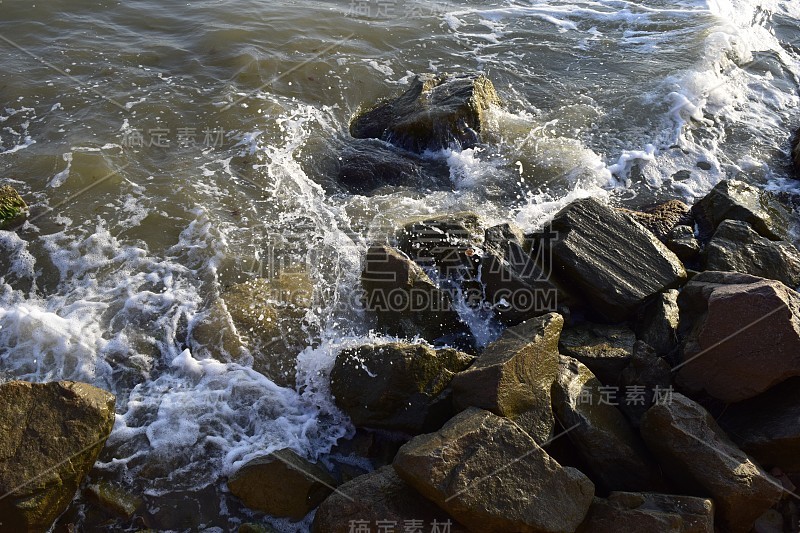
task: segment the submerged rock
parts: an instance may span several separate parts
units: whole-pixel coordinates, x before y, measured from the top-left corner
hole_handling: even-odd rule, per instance
[[[369,532],[380,523],[393,525],[399,528],[412,521],[429,529],[434,521],[442,525],[451,523],[449,530],[453,533],[467,531],[436,505],[422,496],[399,477],[390,465],[376,471],[356,478],[340,486],[338,491],[326,499],[316,512],[312,529],[312,533],[351,533],[355,524],[365,525]]]
[[[578,533],[660,532],[679,533],[714,533],[714,505],[712,500],[703,498],[652,493],[612,492],[607,499],[595,498],[584,523],[578,528]]]
[[[549,229],[556,237],[543,240],[543,244],[552,255],[554,275],[567,286],[576,288],[574,292],[582,294],[593,308],[611,322],[620,322],[631,317],[644,300],[664,290],[682,285],[686,278],[686,272],[679,259],[651,233],[627,216],[593,198],[587,198],[573,202],[556,214]]]
[[[669,234],[676,226],[683,225],[687,225],[691,223],[690,207],[683,202],[676,200],[671,200],[643,211],[637,211],[625,209],[619,209],[624,213],[630,216],[651,232],[661,241],[665,242]]]
[[[0,519],[4,531],[46,531],[71,502],[81,482],[93,466],[113,427],[115,416],[115,399],[112,394],[87,384],[67,381],[38,384],[16,381],[0,385],[0,494]]]
[[[643,417],[640,433],[668,476],[682,488],[691,492],[709,494],[717,505],[719,526],[730,532],[748,532],[758,517],[779,501],[783,492],[779,484],[771,478],[729,439],[716,423],[711,415],[697,403],[676,392],[670,401],[657,403]]]
[[[760,235],[772,240],[788,240],[789,212],[771,193],[760,190],[743,182],[732,180],[725,180],[716,185],[709,193],[692,207],[692,211],[698,223],[701,235],[704,239],[710,237],[724,220],[736,220],[746,222]]]
[[[488,346],[471,367],[455,376],[452,382],[453,400],[457,408],[462,409],[472,406],[481,408],[516,421],[537,443],[542,444],[551,437],[554,425],[554,420],[551,408],[551,388],[558,372],[558,340],[563,324],[563,319],[559,314],[552,313],[541,317],[532,319],[506,330],[498,340]]]
[[[240,499],[249,508],[278,517],[285,517],[298,520],[304,517],[334,491],[336,482],[324,468],[306,460],[289,449],[281,449],[263,457],[253,459],[237,470],[229,479],[227,485],[232,494]]]
[[[562,331],[559,343],[559,348],[563,354],[576,359],[585,365],[603,384],[608,385],[616,384],[621,373],[628,365],[636,339],[634,332],[626,326],[622,325],[612,326],[586,322],[572,327],[566,328]]]
[[[400,477],[472,531],[507,533],[573,532],[583,520],[594,496],[594,487],[590,480],[577,470],[559,465],[527,434],[516,423],[479,409],[470,409],[454,417],[438,432],[416,437],[400,449],[393,465]]]
[[[468,328],[460,320],[449,294],[439,289],[422,268],[401,252],[385,245],[374,245],[369,248],[361,278],[362,285],[365,292],[365,308],[376,315],[379,328],[391,335],[409,338],[419,335],[431,342],[442,337],[468,333]]]
[[[474,361],[473,357],[452,349],[434,350],[426,345],[392,343],[383,345],[368,345],[343,351],[337,357],[331,376],[331,391],[337,404],[351,419],[355,426],[402,431],[412,434],[438,429],[453,413],[447,388],[455,374],[467,368]]]
[[[89,497],[98,503],[98,505],[112,513],[124,518],[129,518],[144,504],[142,499],[129,493],[120,486],[106,481],[102,481],[91,485],[86,488],[86,492]]]
[[[800,395],[800,378],[792,378],[755,398],[729,406],[720,416],[717,421],[733,440],[747,453],[757,460],[765,468],[777,467],[787,472],[800,472]]]
[[[0,186],[0,229],[6,228],[22,221],[28,210],[28,206],[16,190],[10,185]]]
[[[695,276],[682,292],[678,300],[681,311],[681,330],[684,337],[682,362],[677,368],[676,383],[693,394],[704,391],[711,396],[726,402],[736,402],[756,396],[790,377],[800,375],[800,295],[779,282],[737,273],[705,272]]]
[[[484,76],[428,76],[416,77],[408,90],[399,97],[380,103],[371,109],[356,116],[350,124],[350,134],[356,138],[372,138],[384,140],[409,151],[421,153],[427,150],[435,151],[451,147],[462,149],[473,147],[481,142],[480,133],[485,126],[484,114],[491,105],[499,105],[500,101],[490,80]]]
[[[726,220],[720,224],[703,253],[706,270],[738,272],[780,281],[791,287],[800,286],[800,253],[791,242],[770,240],[757,234],[748,223],[734,220]]]
[[[657,466],[650,456],[639,436],[632,429],[623,414],[615,407],[616,403],[625,399],[616,398],[609,400],[603,393],[603,386],[585,365],[574,359],[561,356],[559,363],[559,373],[552,390],[554,412],[563,428],[571,428],[567,435],[577,449],[583,460],[590,468],[594,478],[605,490],[657,490],[664,487]]]
[[[368,141],[364,140],[344,148],[338,162],[337,181],[354,194],[366,194],[385,186],[402,186],[425,190],[452,186],[449,176],[449,170],[446,165],[428,160],[406,153],[399,152],[378,141]]]

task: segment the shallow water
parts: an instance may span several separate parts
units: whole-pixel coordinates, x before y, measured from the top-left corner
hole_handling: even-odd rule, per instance
[[[167,528],[231,527],[248,515],[224,494],[224,477],[248,458],[288,445],[311,459],[324,457],[334,443],[352,429],[330,401],[324,377],[340,347],[375,338],[363,316],[346,303],[357,283],[364,250],[398,221],[415,214],[477,209],[491,221],[514,220],[528,230],[536,229],[569,200],[590,194],[635,207],[678,196],[692,202],[724,177],[737,177],[763,187],[797,193],[788,165],[790,131],[796,130],[800,65],[800,4],[788,0],[528,1],[470,2],[469,6],[441,2],[282,1],[137,2],[4,0],[0,6],[0,176],[19,190],[32,206],[31,220],[17,232],[0,231],[0,345],[3,379],[74,379],[93,383],[117,393],[117,422],[97,472],[148,496],[153,524]],[[433,191],[389,190],[370,197],[349,195],[331,177],[328,164],[345,143],[348,120],[360,106],[400,92],[417,72],[487,72],[507,106],[493,111],[487,148],[428,154],[448,164],[453,187]],[[231,283],[306,264],[315,283],[315,309],[308,318],[322,332],[317,342],[299,355],[298,390],[280,387],[193,337],[217,295]],[[213,504],[170,522],[156,510],[199,488]],[[486,341],[498,331],[487,326]],[[297,527],[273,520],[288,531]]]

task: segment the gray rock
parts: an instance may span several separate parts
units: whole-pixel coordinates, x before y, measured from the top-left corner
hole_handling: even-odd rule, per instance
[[[792,141],[792,146],[791,157],[794,169],[797,176],[800,177],[800,132],[796,132]]]
[[[288,449],[274,451],[269,455],[251,460],[232,475],[227,484],[230,492],[241,500],[249,508],[278,517],[286,517],[298,520],[304,517],[321,503],[334,490],[336,483],[330,474],[321,466],[310,462]]]
[[[614,405],[619,399],[608,400],[603,393],[603,386],[586,366],[575,359],[561,356],[559,363],[559,373],[552,389],[553,410],[562,427],[570,429],[567,435],[591,470],[594,480],[606,490],[658,490],[664,488],[658,468],[638,435],[633,431],[625,417]]]
[[[737,273],[705,272],[695,276],[682,292],[678,300],[681,311],[681,333],[684,337],[682,361],[677,367],[676,383],[685,390],[694,393],[705,392],[713,397],[726,402],[736,402],[756,396],[790,377],[800,375],[800,295],[779,282]]]
[[[676,256],[670,251],[650,232],[627,216],[593,198],[587,198],[573,202],[560,211],[553,219],[550,230],[557,236],[544,238],[540,242],[552,255],[554,275],[566,286],[575,288],[573,292],[582,294],[593,308],[611,322],[620,322],[630,317],[643,301],[655,294],[682,284],[686,278],[686,271]]]
[[[788,228],[791,217],[788,211],[771,193],[760,190],[743,182],[732,180],[725,180],[716,185],[709,193],[692,207],[692,211],[698,223],[702,238],[710,237],[724,220],[737,220],[749,223],[757,233],[771,240],[788,240]]]
[[[559,348],[562,354],[575,358],[588,367],[595,376],[605,385],[612,385],[618,382],[620,374],[628,365],[636,339],[635,333],[629,328],[623,325],[612,326],[585,322],[563,330],[559,342]]]
[[[575,469],[562,467],[541,448],[515,423],[483,410],[470,409],[455,417],[436,433],[418,436],[402,447],[393,466],[400,476],[424,496],[435,503],[472,531],[537,533],[574,531],[583,520],[594,496],[594,486],[588,478]]]
[[[343,351],[337,356],[331,375],[331,392],[337,404],[351,419],[355,426],[402,431],[413,434],[437,429],[453,414],[450,401],[446,394],[446,390],[454,375],[468,367],[475,358],[452,349],[434,350],[428,346],[396,343],[381,345],[367,345]]]
[[[636,329],[636,338],[648,344],[660,356],[666,356],[675,350],[678,344],[678,331],[680,314],[677,300],[679,294],[677,290],[669,290],[658,295],[652,300],[643,306],[639,314]]]
[[[698,258],[701,250],[700,244],[694,234],[693,228],[688,225],[678,225],[673,228],[667,236],[665,242],[668,248],[677,255],[679,259],[685,263],[692,262]]]
[[[421,268],[401,252],[384,245],[374,245],[368,250],[361,280],[365,293],[365,307],[377,317],[379,328],[392,335],[410,338],[419,335],[431,341],[447,335],[468,331],[455,310],[450,296],[439,288]]]
[[[729,406],[724,411],[717,420],[720,425],[739,446],[765,468],[778,467],[785,472],[800,472],[800,395],[800,379],[792,378],[757,397]]]
[[[600,533],[643,532],[647,531],[663,533],[714,533],[714,506],[712,500],[702,498],[651,493],[612,492],[607,499],[595,498],[586,519],[579,529],[577,533]]]
[[[382,139],[409,151],[421,153],[427,150],[435,151],[451,147],[462,149],[473,147],[481,142],[480,133],[485,123],[484,114],[491,105],[499,105],[500,101],[490,80],[482,75],[476,76],[446,76],[420,76],[411,83],[411,87],[400,97],[386,101],[355,117],[350,124],[350,132],[353,137]]]
[[[703,253],[705,270],[731,271],[749,274],[765,278],[778,280],[791,287],[800,286],[800,253],[794,245],[785,241],[773,241],[763,237],[754,231],[748,223],[734,220],[726,220],[721,223]]]
[[[452,382],[454,404],[459,410],[472,406],[488,410],[498,415],[510,418],[520,424],[541,445],[551,437],[554,425],[551,403],[551,388],[558,372],[558,340],[564,320],[559,314],[552,313],[541,317],[532,319],[517,326],[507,329],[497,341],[489,345],[470,368],[456,375]]]
[[[312,533],[352,533],[352,524],[366,522],[371,531],[379,522],[393,523],[399,528],[403,527],[406,521],[421,521],[427,529],[435,521],[441,524],[451,523],[450,531],[454,533],[467,531],[436,505],[422,496],[399,477],[390,465],[376,471],[356,478],[340,486],[337,491],[325,500],[316,512],[312,528]]]
[[[639,340],[634,347],[633,354],[628,366],[622,373],[620,379],[620,386],[626,393],[626,400],[620,404],[620,409],[628,418],[634,426],[638,428],[645,413],[654,403],[659,392],[667,394],[671,386],[671,368],[667,361],[657,356],[656,352],[648,345]]]
[[[655,404],[642,419],[641,434],[668,476],[688,491],[709,494],[717,505],[719,526],[730,532],[748,532],[756,519],[780,500],[782,493],[780,485],[758,466],[732,442],[716,423],[711,415],[699,405],[681,394],[675,393],[670,401]]]
[[[468,211],[408,221],[397,234],[397,242],[398,248],[416,262],[426,268],[435,268],[443,278],[470,279],[475,277],[480,259],[480,250],[483,244],[484,232],[484,223],[479,215]]]
[[[79,486],[94,464],[112,430],[115,418],[115,399],[112,394],[87,384],[68,381],[39,384],[15,381],[0,385],[0,495],[0,519],[3,531],[47,531],[58,516],[62,514],[71,502]]]

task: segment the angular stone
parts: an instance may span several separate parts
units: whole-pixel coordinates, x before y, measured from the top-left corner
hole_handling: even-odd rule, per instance
[[[658,295],[652,300],[644,305],[638,316],[636,330],[636,338],[648,344],[660,356],[666,356],[675,350],[678,344],[678,332],[680,313],[677,301],[679,294],[677,290],[669,290]]]
[[[452,382],[453,400],[456,408],[463,409],[472,406],[488,410],[498,415],[510,418],[522,426],[536,442],[543,444],[551,437],[554,425],[553,415],[551,409],[551,388],[558,371],[558,340],[563,324],[563,319],[559,314],[552,313],[542,317],[531,319],[517,326],[507,329],[497,341],[489,345],[470,368],[456,375]]]
[[[782,493],[780,485],[758,466],[728,438],[709,413],[698,404],[681,394],[675,393],[669,401],[655,404],[642,418],[641,433],[648,446],[655,455],[667,475],[683,488],[689,491],[706,493],[712,497],[717,507],[718,526],[733,533],[749,531],[756,519],[780,500]]]
[[[760,190],[743,182],[732,180],[724,180],[719,183],[703,198],[692,207],[692,212],[697,220],[702,238],[710,237],[724,220],[737,220],[749,223],[758,234],[772,240],[788,240],[788,227],[791,216],[787,209],[769,192]]]
[[[408,153],[395,150],[378,141],[356,141],[344,148],[337,163],[337,181],[354,194],[367,194],[386,186],[403,186],[418,189],[438,189],[446,186],[453,187],[449,177],[449,170],[446,165],[418,157]]]
[[[678,225],[673,228],[667,236],[665,243],[670,250],[684,263],[694,262],[700,254],[701,248],[697,238],[695,237],[693,227],[686,225]]]
[[[634,432],[623,414],[612,404],[625,400],[618,398],[610,400],[603,395],[603,386],[586,366],[575,359],[561,356],[559,363],[559,373],[552,389],[553,410],[561,425],[569,430],[567,435],[591,470],[594,480],[606,490],[656,490],[664,488],[658,468],[638,435]]]
[[[288,449],[282,449],[265,456],[253,459],[237,470],[229,479],[227,485],[232,494],[241,500],[249,508],[278,517],[286,517],[297,520],[303,518],[333,492],[336,482],[323,467],[309,462]]]
[[[102,507],[112,513],[124,518],[130,518],[143,503],[142,499],[131,494],[118,485],[103,481],[91,485],[86,488],[87,495]]]
[[[777,467],[787,472],[800,472],[800,405],[800,378],[792,378],[757,397],[727,407],[717,420],[720,425],[737,444],[763,467],[768,468]]]
[[[682,363],[676,367],[676,381],[679,386],[693,393],[704,391],[711,396],[726,402],[736,402],[756,396],[790,377],[800,375],[800,295],[779,282],[737,273],[705,272],[695,276],[682,292],[678,300],[681,311],[681,334],[685,337]]]
[[[762,237],[752,229],[748,223],[734,220],[726,220],[721,223],[703,253],[705,270],[733,271],[780,281],[791,287],[800,286],[800,253],[794,245],[785,241],[775,241]]]
[[[435,503],[472,531],[537,533],[574,531],[583,520],[594,496],[594,486],[588,478],[575,469],[562,467],[532,440],[519,426],[508,420],[479,409],[470,409],[454,417],[439,432],[416,437],[401,448],[393,466],[401,477],[424,496]]]
[[[349,533],[353,531],[351,524],[359,522],[367,522],[370,528],[375,527],[378,522],[394,523],[401,528],[406,521],[421,521],[427,529],[435,521],[441,524],[451,523],[450,531],[455,533],[467,531],[431,501],[427,500],[400,478],[390,465],[373,472],[356,478],[340,486],[338,491],[326,499],[316,512],[311,533]]]
[[[653,404],[658,396],[668,394],[671,387],[671,367],[665,359],[658,357],[655,351],[648,345],[640,340],[634,346],[633,355],[628,366],[621,374],[619,385],[626,394],[626,401],[620,403],[620,409],[628,418],[634,427],[639,427],[641,420],[645,413]]]
[[[398,248],[417,263],[427,268],[436,268],[441,277],[460,279],[464,278],[469,279],[474,278],[480,259],[480,250],[483,243],[484,227],[482,217],[469,211],[415,220],[406,223],[397,234]]]
[[[337,404],[351,419],[355,426],[401,431],[413,434],[437,429],[453,414],[447,388],[455,374],[467,368],[475,358],[452,349],[434,350],[426,345],[392,343],[383,345],[367,345],[341,352],[337,357],[331,376],[331,392]]]
[[[665,241],[672,229],[679,225],[685,225],[691,223],[690,209],[688,205],[678,200],[671,200],[643,211],[637,211],[625,209],[619,210],[629,215],[656,236],[661,242]]]
[[[382,139],[409,151],[421,153],[427,150],[437,151],[447,148],[467,149],[481,143],[480,133],[485,123],[484,115],[491,105],[499,105],[500,101],[490,80],[484,76],[428,76],[414,78],[409,89],[400,97],[386,101],[356,116],[350,124],[350,132],[353,137]]]
[[[21,222],[28,210],[28,206],[16,190],[9,185],[0,186],[0,229],[4,229]]]
[[[0,519],[3,531],[47,531],[55,520],[68,506],[83,479],[93,466],[111,431],[115,420],[115,397],[109,393],[87,384],[67,381],[38,384],[16,381],[0,385],[0,493],[4,494],[0,501]]]
[[[586,322],[563,330],[559,342],[559,348],[562,354],[575,358],[586,366],[604,385],[612,385],[617,383],[621,373],[628,365],[636,339],[634,332],[625,325],[611,326]]]
[[[655,294],[682,284],[686,278],[686,272],[679,259],[651,233],[627,216],[593,198],[587,198],[573,202],[560,211],[553,220],[550,229],[556,235],[541,239],[542,245],[552,254],[553,274],[566,286],[575,288],[573,292],[582,294],[593,308],[612,322],[620,322],[630,317],[643,301]]]
[[[365,293],[365,308],[375,314],[380,328],[388,334],[402,337],[411,338],[419,335],[430,341],[461,332],[466,332],[467,328],[461,321],[448,294],[441,290],[437,286],[423,270],[403,253],[384,245],[374,245],[368,250],[361,280]]]
[[[650,493],[612,492],[607,499],[595,498],[584,523],[578,528],[578,533],[660,532],[679,533],[714,533],[714,506],[712,500],[703,498]]]

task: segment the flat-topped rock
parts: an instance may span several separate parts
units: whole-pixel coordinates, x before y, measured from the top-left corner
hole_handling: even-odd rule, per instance
[[[559,348],[562,354],[576,359],[586,366],[604,385],[611,385],[616,384],[622,371],[628,366],[636,339],[635,333],[628,327],[624,325],[608,325],[586,322],[566,328],[562,331],[559,343]]]
[[[607,499],[595,498],[586,519],[577,533],[661,532],[680,533],[714,533],[714,506],[712,500],[703,498],[653,493],[612,492]]]

